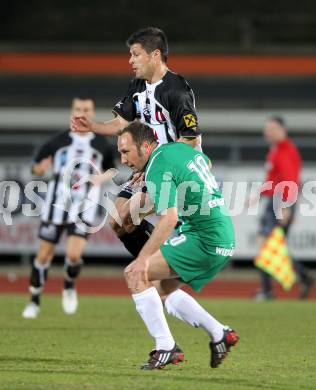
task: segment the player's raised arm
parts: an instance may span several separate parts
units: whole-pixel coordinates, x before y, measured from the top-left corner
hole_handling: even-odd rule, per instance
[[[119,130],[127,126],[130,123],[118,115],[114,119],[104,122],[95,122],[88,119],[85,116],[77,117],[73,115],[71,118],[71,129],[76,132],[80,133],[93,132],[97,134],[108,136],[112,136],[116,135]]]

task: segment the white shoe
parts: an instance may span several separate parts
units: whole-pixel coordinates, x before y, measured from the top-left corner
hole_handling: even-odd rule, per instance
[[[62,305],[63,309],[66,314],[73,314],[77,311],[78,305],[78,300],[77,293],[75,289],[64,289],[62,293]]]
[[[22,317],[28,319],[36,319],[40,311],[40,307],[36,304],[33,302],[29,302],[25,307],[22,313]]]

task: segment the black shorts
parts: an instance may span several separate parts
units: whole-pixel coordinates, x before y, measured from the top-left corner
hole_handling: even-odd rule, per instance
[[[134,188],[134,187],[130,185],[130,183],[133,177],[133,175],[129,177],[128,181],[124,184],[122,189],[117,196],[118,197],[129,199],[136,193],[141,191],[141,192],[145,193],[147,192],[147,188],[146,186],[138,187]]]
[[[89,233],[85,233],[80,229],[74,223],[70,224],[60,225],[56,225],[51,223],[41,222],[41,223],[38,236],[39,238],[52,243],[57,244],[59,241],[62,234],[64,230],[66,230],[68,236],[73,235],[88,239]]]
[[[295,209],[295,205],[288,207],[291,211],[291,216],[287,224],[285,225],[281,225],[279,220],[276,217],[273,207],[273,197],[269,197],[267,200],[267,203],[263,214],[260,220],[259,235],[265,236],[265,237],[269,236],[269,235],[275,226],[282,226],[286,235],[287,235],[288,232],[293,221]]]

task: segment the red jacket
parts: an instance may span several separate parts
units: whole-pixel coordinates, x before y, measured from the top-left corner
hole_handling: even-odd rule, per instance
[[[300,184],[300,175],[302,162],[300,154],[296,146],[287,138],[286,139],[271,147],[266,158],[266,182],[272,181],[272,188],[262,191],[262,194],[266,196],[273,196],[277,184],[283,181],[293,181],[298,187]],[[291,191],[289,194],[289,188],[285,186],[282,196],[283,201],[291,201]]]

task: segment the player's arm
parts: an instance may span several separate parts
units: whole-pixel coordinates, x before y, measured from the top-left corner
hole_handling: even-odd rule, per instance
[[[291,155],[286,151],[281,151],[278,158],[276,161],[276,166],[279,173],[280,182],[282,181],[286,181],[293,182],[295,186],[296,184],[299,180],[300,170],[300,166],[301,164],[292,159]]]
[[[201,149],[201,139],[198,127],[198,121],[195,107],[195,103],[193,91],[187,83],[183,81],[183,83],[169,92],[170,115],[178,133],[178,141],[191,145],[194,148]]]
[[[148,284],[148,273],[149,259],[151,255],[158,251],[160,247],[171,234],[172,231],[176,225],[178,218],[177,207],[172,207],[165,210],[164,215],[162,215],[152,234],[140,252],[137,258],[125,269],[125,273],[130,275],[129,287],[137,290],[142,283]]]
[[[100,186],[106,183],[111,180],[118,174],[118,170],[115,168],[111,168],[102,173],[92,175],[88,175],[81,178],[80,180],[73,184],[72,189],[75,190],[79,189],[82,185],[88,182],[89,182],[94,186]]]
[[[176,207],[172,207],[165,210],[163,214],[160,218],[158,223],[155,227],[149,239],[138,255],[138,258],[147,258],[156,252],[160,247],[170,236],[178,221],[178,213]]]
[[[71,127],[73,131],[81,133],[93,132],[97,134],[108,136],[113,136],[117,134],[117,132],[127,126],[130,123],[118,114],[114,119],[104,122],[94,122],[89,120],[85,117],[79,117],[71,116]]]
[[[135,261],[130,264],[126,269],[126,273],[134,273],[133,284],[136,288],[140,282],[147,282],[148,258],[155,253],[171,234],[178,221],[177,202],[177,193],[176,184],[170,172],[166,171],[170,166],[166,162],[162,156],[156,158],[155,163],[150,165],[145,174],[146,185],[151,202],[154,204],[156,214],[161,216],[149,239],[143,247]],[[169,190],[167,195],[164,189],[163,184],[168,178]]]
[[[199,136],[191,137],[193,138],[181,136],[180,138],[179,136],[178,142],[182,142],[187,144],[191,146],[195,149],[201,149],[201,137]]]
[[[53,139],[43,145],[38,152],[35,157],[32,163],[31,168],[31,173],[34,175],[38,176],[42,176],[50,169],[52,165],[53,155],[52,144],[54,143],[54,139]]]
[[[39,162],[32,165],[31,170],[32,174],[38,176],[43,176],[50,168],[52,164],[52,156],[49,156],[43,159]]]
[[[133,102],[133,95],[135,92],[137,87],[136,86],[137,81],[135,79],[130,82],[127,90],[125,96],[121,100],[117,102],[112,110],[115,117],[109,121],[101,122],[93,122],[88,120],[84,117],[77,118],[73,116],[71,119],[71,127],[73,131],[86,133],[91,131],[97,134],[108,136],[115,136],[119,130],[125,128],[128,124],[134,120],[136,116],[134,103]]]
[[[283,151],[277,160],[276,164],[279,174],[280,178],[280,182],[287,182],[288,186],[283,187],[283,193],[279,195],[285,200],[289,202],[295,202],[297,198],[298,190],[299,192],[298,185],[300,173],[300,163],[295,162],[287,152]],[[282,218],[277,221],[283,226],[286,226],[289,222],[292,217],[293,213],[293,209],[290,207],[281,207]]]
[[[177,189],[175,181],[172,175],[168,170],[170,167],[170,162],[168,166],[164,158],[158,157],[146,173],[146,183],[149,196],[151,201],[154,205],[156,214],[160,216],[160,220],[153,231],[151,236],[141,251],[138,257],[141,258],[148,257],[157,251],[160,247],[171,234],[178,221],[177,202]],[[167,179],[169,188],[167,194],[164,188],[164,184]]]

